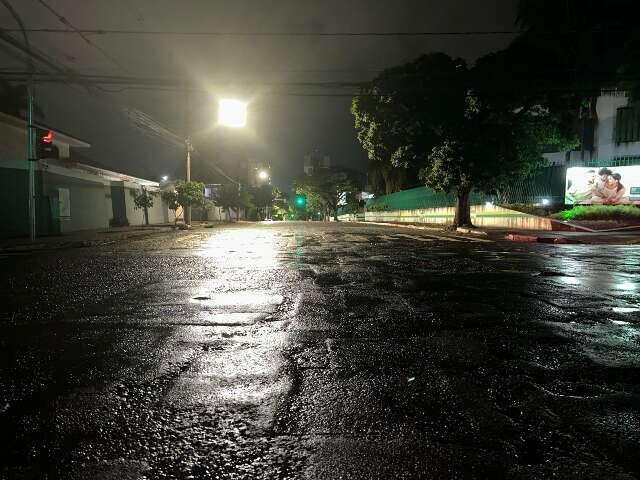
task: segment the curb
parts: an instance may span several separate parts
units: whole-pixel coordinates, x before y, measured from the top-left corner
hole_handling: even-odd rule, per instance
[[[536,243],[555,244],[579,244],[584,243],[580,241],[575,239],[571,239],[564,237],[542,237],[530,235],[516,234],[507,234],[504,238],[509,241],[522,242]]]
[[[488,232],[480,230],[471,228],[462,227],[458,227],[456,230],[458,233],[471,234],[477,235],[488,236]]]

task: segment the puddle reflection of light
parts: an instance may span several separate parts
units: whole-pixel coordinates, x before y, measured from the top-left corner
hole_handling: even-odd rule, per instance
[[[581,284],[581,280],[577,278],[573,277],[560,277],[559,281],[568,285],[577,285]]]
[[[617,313],[625,313],[640,312],[640,308],[636,307],[613,307],[613,311]]]
[[[615,286],[616,289],[620,290],[629,291],[633,291],[637,289],[637,285],[632,282],[626,281],[620,283]]]
[[[229,231],[211,236],[203,246],[199,253],[200,256],[222,260],[226,264],[243,264],[251,268],[272,268],[278,265],[276,240],[272,232],[254,229],[241,229],[243,230]]]
[[[630,322],[618,320],[610,320],[613,324],[620,325],[629,325],[630,323]]]

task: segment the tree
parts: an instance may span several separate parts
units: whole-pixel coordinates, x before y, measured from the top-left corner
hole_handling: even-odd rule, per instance
[[[132,197],[134,201],[134,205],[136,209],[141,209],[144,211],[144,215],[145,225],[149,225],[148,209],[153,207],[154,198],[157,194],[157,192],[148,191],[143,185],[139,190],[131,190],[130,192]]]
[[[314,212],[321,211],[325,218],[332,215],[337,221],[337,209],[340,196],[343,192],[353,192],[359,189],[354,171],[345,168],[337,167],[322,169],[316,169],[311,176],[304,175],[294,179],[293,188],[296,193],[306,195],[306,209],[313,216]]]
[[[161,197],[163,201],[167,203],[169,209],[174,211],[174,223],[177,223],[177,209],[179,208],[177,192],[173,189],[168,190],[163,190],[161,193]]]
[[[273,202],[276,197],[277,190],[271,185],[266,184],[256,187],[253,191],[253,203],[258,210],[260,210],[260,214],[261,218],[267,218],[267,210],[273,207]]]
[[[238,184],[225,184],[217,191],[214,203],[226,210],[231,218],[231,210],[236,209],[236,220],[239,220],[239,212],[241,207],[250,208],[254,205],[253,204],[247,192],[239,188]]]
[[[15,116],[20,117],[26,112],[27,106],[27,89],[26,85],[15,85],[6,80],[0,80],[0,111]],[[34,116],[41,119],[43,117],[43,113],[37,104],[34,107]]]
[[[410,63],[385,70],[369,84],[361,88],[360,94],[354,97],[351,107],[358,139],[368,156],[370,163],[369,173],[377,190],[388,193],[419,185],[418,173],[423,163],[424,154],[433,148],[442,129],[459,118],[459,113],[464,107],[464,101],[466,65],[461,59],[453,59],[441,52],[422,56]]]
[[[547,61],[529,65],[538,76],[555,82],[555,87],[572,90],[586,99],[585,106],[589,106],[591,97],[596,97],[604,87],[624,86],[637,101],[640,90],[640,82],[638,62],[640,58],[640,37],[637,26],[638,8],[634,0],[610,0],[606,2],[599,0],[519,0],[517,23],[525,32],[517,41],[528,45],[530,50],[537,50],[545,54],[536,56]]]
[[[173,190],[166,190],[161,193],[162,199],[168,203],[170,209],[177,211],[178,207],[182,207],[185,211],[187,207],[206,208],[210,205],[204,194],[204,184],[200,182],[194,181],[187,182],[185,181],[177,181]]]
[[[419,174],[424,184],[437,191],[454,192],[457,198],[454,226],[471,225],[469,197],[472,190],[491,193],[517,175],[526,175],[545,163],[542,154],[544,145],[571,145],[561,115],[553,112],[543,104],[544,97],[529,89],[512,90],[508,78],[501,69],[504,63],[502,56],[481,62],[470,71],[464,63],[439,53],[422,57],[402,67],[385,71],[382,80],[377,79],[354,99],[353,107],[359,140],[372,159],[388,155],[388,162],[395,167],[407,165],[420,166]]]

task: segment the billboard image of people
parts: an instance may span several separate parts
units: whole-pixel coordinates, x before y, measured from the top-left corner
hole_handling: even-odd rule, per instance
[[[565,204],[585,205],[598,204],[633,204],[640,205],[640,165],[636,166],[608,167],[572,167],[567,169],[565,197]]]

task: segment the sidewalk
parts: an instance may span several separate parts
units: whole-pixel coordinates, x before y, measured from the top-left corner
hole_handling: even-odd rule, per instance
[[[553,231],[508,229],[504,228],[481,227],[469,229],[460,229],[456,231],[448,230],[446,226],[441,224],[415,223],[373,222],[353,222],[368,225],[391,226],[446,233],[454,235],[473,236],[482,236],[493,241],[512,241],[530,243],[573,244],[591,244],[640,245],[640,230],[625,229],[613,231],[597,231],[593,232],[583,231]]]
[[[43,250],[53,250],[71,248],[77,248],[106,245],[112,244],[134,238],[139,238],[173,230],[174,224],[160,224],[160,225],[117,227],[95,230],[87,230],[54,236],[38,237],[32,242],[28,238],[0,239],[0,253],[20,253]]]

